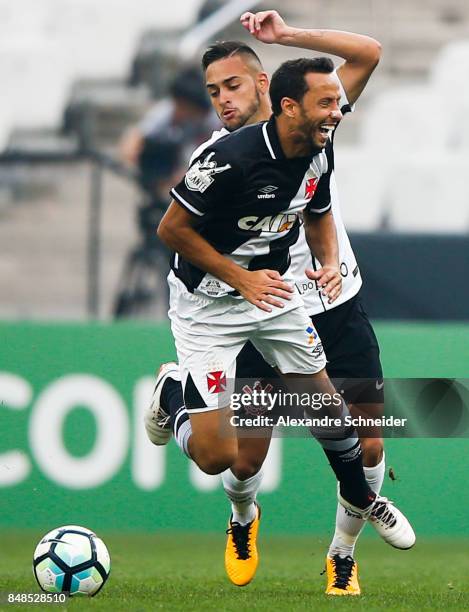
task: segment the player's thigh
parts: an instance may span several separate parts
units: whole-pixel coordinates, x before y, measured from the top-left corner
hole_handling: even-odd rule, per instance
[[[326,360],[321,340],[302,305],[285,313],[282,313],[262,324],[251,339],[252,343],[270,365],[276,368],[283,375],[297,374],[304,375],[313,375],[323,370],[326,364]]]
[[[357,429],[361,438],[370,440],[363,445],[376,454],[382,446],[381,428],[371,423],[384,415],[384,382],[378,341],[359,295],[345,303],[325,313],[313,316],[312,320],[319,330],[328,358],[327,371],[335,387],[341,394],[349,407],[352,417],[357,418],[369,419],[369,425],[360,425]]]
[[[209,299],[189,294],[173,281],[170,285],[171,289],[171,306],[170,310],[171,326],[177,351],[185,404],[189,414],[201,413],[224,408],[230,405],[236,373],[236,359],[246,342],[249,334],[249,322],[238,305],[231,302]]]
[[[275,369],[265,360],[261,354],[250,341],[248,341],[238,355],[236,362],[236,376],[238,380],[245,381],[253,380],[254,381],[261,381],[264,379],[277,379],[278,375]]]
[[[372,346],[365,347],[359,353],[349,352],[336,357],[333,351],[329,351],[328,358],[327,371],[333,383],[342,394],[348,404],[362,405],[365,411],[368,404],[370,416],[382,416],[384,400],[384,383],[382,369],[379,356],[379,350]]]
[[[326,417],[334,419],[342,419],[342,426],[344,426],[344,418],[347,414],[346,407],[342,397],[332,383],[327,373],[326,367],[321,370],[309,375],[293,373],[293,374],[281,375],[284,382],[290,393],[293,393],[295,398],[301,398],[296,410],[294,405],[289,411],[293,416],[301,416],[305,414],[311,417],[319,419]]]
[[[347,404],[370,404],[370,413],[377,412],[373,405],[384,404],[384,383],[378,342],[372,326],[358,295],[346,303],[325,313],[313,316],[312,321],[317,326],[327,354],[327,371],[336,388],[342,393]]]

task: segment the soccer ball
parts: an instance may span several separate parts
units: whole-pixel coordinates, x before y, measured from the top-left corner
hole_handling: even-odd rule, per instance
[[[40,588],[44,591],[51,593],[65,593],[71,596],[76,595],[84,595],[93,596],[97,594],[108,578],[110,571],[110,557],[107,549],[102,540],[97,537],[95,533],[83,527],[72,525],[68,525],[52,530],[44,536],[36,547],[33,558],[33,571]]]

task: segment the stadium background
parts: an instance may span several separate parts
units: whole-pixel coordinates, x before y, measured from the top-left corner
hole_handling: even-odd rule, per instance
[[[153,386],[151,359],[166,360],[174,356],[171,336],[165,324],[19,324],[1,325],[11,371],[0,376],[4,406],[1,416],[2,451],[12,453],[1,455],[2,473],[1,527],[32,528],[64,523],[92,525],[96,529],[125,531],[178,529],[216,532],[224,523],[227,507],[218,477],[204,475],[181,455],[175,444],[158,450],[148,442],[141,427],[142,413]],[[385,479],[384,493],[401,501],[420,535],[459,535],[467,532],[467,439],[419,438],[387,439],[387,466],[392,466],[397,480]],[[316,443],[306,438],[276,438],[273,443],[260,497],[268,517],[263,528],[267,532],[282,532],[324,534],[331,530],[335,504],[334,479]],[[389,377],[464,377],[469,356],[469,335],[466,325],[448,324],[435,331],[432,325],[397,323],[376,325]],[[422,512],[424,491],[439,491],[431,500],[432,512]],[[448,509],[448,500],[457,496],[458,502]],[[425,418],[420,427],[425,431]]]
[[[168,81],[185,57],[197,57],[208,39],[245,37],[235,19],[196,23],[202,9],[238,16],[243,10],[277,8],[291,25],[345,29],[373,35],[383,43],[383,59],[359,102],[355,115],[343,123],[337,147],[338,181],[343,212],[363,272],[366,306],[375,321],[387,377],[469,377],[468,238],[469,102],[469,8],[458,1],[324,0],[292,0],[287,9],[279,2],[206,2],[187,0],[176,3],[72,0],[13,3],[0,0],[0,77],[2,84],[0,131],[0,369],[0,530],[30,530],[37,535],[57,525],[78,522],[100,530],[155,532],[165,530],[219,531],[226,522],[227,507],[217,479],[204,477],[170,445],[167,450],[154,449],[145,439],[139,423],[157,365],[175,355],[164,313],[162,281],[158,273],[133,312],[124,320],[114,321],[113,310],[125,256],[140,239],[134,215],[142,197],[134,175],[118,162],[117,142],[124,129],[141,118],[153,101],[164,96]],[[398,480],[386,479],[383,492],[401,503],[420,536],[467,536],[467,439],[443,439],[387,440],[387,460]],[[335,504],[334,483],[320,451],[310,440],[275,440],[262,495],[267,517],[265,533],[307,533],[325,536],[332,531]],[[283,59],[304,55],[300,50],[254,45],[270,73]],[[424,509],[431,493],[431,511]]]

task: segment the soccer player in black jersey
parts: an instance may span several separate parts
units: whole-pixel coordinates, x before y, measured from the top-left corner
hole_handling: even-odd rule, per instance
[[[208,91],[224,125],[232,131],[244,125],[269,116],[270,106],[267,91],[267,78],[256,56],[249,48],[234,42],[211,47],[204,57]],[[346,33],[309,31],[298,31],[287,27],[275,11],[267,11],[256,15],[246,14],[242,19],[243,23],[257,37],[265,42],[279,42],[343,55],[347,61],[338,71],[347,99],[341,102],[343,110],[357,99],[376,63],[375,57],[376,47],[371,39]],[[260,478],[258,472],[267,451],[269,439],[263,438],[254,441],[240,439],[238,444],[239,452],[235,463],[223,475],[225,488],[233,503],[233,517],[231,523],[231,545],[236,554],[233,539],[239,526],[257,532],[258,512],[253,502]],[[338,529],[328,557],[328,572],[330,576],[328,590],[329,594],[356,594],[359,590],[356,574],[356,567],[350,554],[339,554],[349,545],[353,554],[353,543],[349,541],[356,539],[364,521],[351,515],[339,503],[338,518],[340,510],[348,523],[355,521],[358,528],[355,535],[344,534]],[[338,115],[331,114],[324,122],[321,112],[311,113],[303,97],[301,129],[296,125],[296,133],[290,153],[298,151],[304,155],[304,139],[300,132],[315,146],[310,152],[315,152],[322,144],[330,148],[329,132],[336,126]],[[186,177],[189,196],[191,191],[214,189],[219,175],[234,169],[226,168],[230,163],[219,164],[214,157],[216,152],[210,150],[210,141],[200,148],[210,152],[194,164]],[[223,294],[223,284],[216,278],[195,273],[190,264],[182,260],[173,270],[185,283],[191,293],[205,283],[201,293],[207,296]],[[326,261],[324,266],[315,272],[308,273],[308,277],[317,282],[328,296],[331,305],[338,296],[340,284],[333,269]],[[280,218],[277,214],[262,217],[256,214],[250,214],[238,219],[238,224],[244,225],[244,229],[271,228],[289,220]],[[252,576],[252,570],[255,566],[252,558],[235,561],[231,568],[226,567],[234,583],[246,583],[246,574]],[[238,377],[244,365],[252,370],[261,358],[251,345],[241,352],[238,361]],[[206,213],[200,208],[196,208],[197,201],[188,202],[177,187],[173,194],[180,205],[199,217]],[[274,148],[279,144],[275,139],[276,134],[271,125],[265,123],[265,144]],[[337,581],[337,574],[343,575],[343,571],[337,572],[336,564],[348,565],[350,578],[342,584]],[[282,196],[277,185],[269,183],[279,182],[275,173],[267,178],[265,186],[275,189],[270,195],[276,197]],[[311,201],[317,203],[316,209],[324,214],[327,207],[320,201],[322,188]],[[276,305],[275,298],[264,293],[268,297],[257,302],[258,307],[266,308],[269,304]],[[257,193],[260,202],[253,201],[254,209],[248,211],[257,213],[256,204],[266,204],[262,199],[270,194],[268,189],[265,194]],[[379,444],[372,440],[368,448],[378,453],[378,463],[381,458]],[[229,247],[240,252],[242,238],[241,231],[238,240]],[[181,429],[187,421],[180,412],[176,430]],[[215,370],[212,389],[217,388],[220,370]],[[230,190],[240,177],[235,175],[234,182],[219,183]],[[347,319],[347,314],[342,307],[342,313],[335,318],[335,322]],[[333,165],[332,152],[328,151],[328,166],[330,171]],[[190,436],[186,436],[185,449],[190,456]],[[216,239],[218,228],[215,224],[211,238],[212,244]],[[318,99],[319,104],[331,104],[327,97]],[[219,133],[212,138],[212,145],[223,134]],[[253,260],[243,262],[250,269],[257,269],[249,265]],[[226,251],[226,245],[220,243],[220,252]],[[328,311],[323,316],[332,318],[333,311]],[[337,344],[341,346],[340,332],[337,336]],[[353,340],[353,333],[349,333],[349,338],[343,342]],[[251,376],[246,369],[242,375]],[[247,497],[250,503],[240,502]],[[224,194],[217,193],[215,200]],[[309,193],[306,182],[305,194]],[[321,185],[322,178],[314,188]],[[303,237],[303,252],[306,245]],[[370,333],[365,326],[365,335]],[[179,438],[184,448],[184,439]],[[294,63],[285,68],[292,69]],[[230,538],[227,552],[229,557]],[[270,262],[276,262],[274,255]],[[355,52],[355,62],[351,58]],[[278,281],[278,276],[270,279]],[[194,408],[202,412],[204,408]],[[313,309],[307,313],[315,314]],[[291,201],[288,210],[292,210]],[[230,234],[236,234],[237,228]],[[283,153],[281,146],[278,153]],[[297,91],[293,97],[298,98]],[[329,363],[331,358],[328,351]],[[343,302],[350,301],[350,297]]]

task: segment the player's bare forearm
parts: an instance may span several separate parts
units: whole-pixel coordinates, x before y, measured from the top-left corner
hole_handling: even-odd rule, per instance
[[[374,39],[367,36],[344,31],[321,29],[304,29],[288,27],[286,32],[281,38],[279,44],[301,48],[319,52],[332,54],[341,57],[351,64],[375,65],[379,62],[381,45]]]
[[[239,266],[221,254],[193,228],[194,218],[173,200],[158,228],[158,236],[170,249],[178,253],[189,262],[208,273],[231,285],[244,270]]]
[[[336,230],[332,212],[332,210],[320,215],[304,212],[304,225],[306,238],[311,251],[317,260],[324,266],[334,266],[339,267],[339,256]]]
[[[276,11],[269,10],[256,13],[246,13],[241,16],[241,23],[256,38],[268,44],[273,43],[305,49],[322,53],[332,54],[344,59],[345,63],[338,68],[338,73],[350,103],[353,104],[358,98],[379,61],[381,53],[381,46],[379,42],[368,36],[344,31],[321,29],[306,29],[289,26]]]
[[[307,270],[306,273],[309,278],[316,281],[323,294],[328,297],[331,304],[340,294],[342,286],[342,280],[340,272],[338,243],[336,230],[332,212],[330,211],[322,215],[308,214],[305,211],[304,216],[305,233],[308,244],[313,255],[321,263],[321,267],[318,271]]]
[[[362,92],[379,61],[381,52],[381,45],[374,39],[367,36],[342,31],[328,30],[303,30],[292,27],[292,31],[287,35],[281,44],[309,49],[323,53],[329,53],[343,58],[346,62],[338,68],[337,72],[348,98],[349,104],[354,104]]]
[[[248,271],[221,254],[206,240],[197,231],[193,226],[195,222],[194,217],[174,201],[170,205],[158,228],[158,236],[169,248],[180,254],[183,258],[202,270],[225,282],[238,291],[243,297],[263,310],[271,311],[270,305],[283,308],[284,303],[272,296],[289,299],[293,290],[288,284],[284,282],[278,272],[270,270]]]

